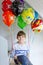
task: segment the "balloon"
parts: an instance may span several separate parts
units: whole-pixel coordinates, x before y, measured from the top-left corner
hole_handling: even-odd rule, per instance
[[[27,24],[29,24],[33,21],[34,17],[34,10],[31,8],[27,8],[29,9],[24,10],[21,15]]]
[[[34,18],[37,19],[38,19],[39,15],[35,10]]]
[[[12,25],[14,22],[14,16],[12,12],[8,10],[5,12],[4,11],[3,17],[3,21],[8,27]]]
[[[18,1],[22,1],[23,2],[25,0],[15,0]]]
[[[10,7],[12,3],[10,0],[4,0],[2,3],[2,9],[4,12],[9,9],[10,10],[12,9]]]
[[[36,30],[39,31],[43,30],[43,21],[40,19],[38,19],[36,20],[31,23],[31,27],[34,32]]]
[[[31,27],[34,28],[38,27],[39,26],[43,23],[41,19],[38,19],[36,20],[31,23]]]
[[[36,29],[32,30],[36,33],[41,32],[40,28],[39,30]]]
[[[24,7],[24,2],[23,2],[19,0],[14,0],[16,1],[13,1],[11,8],[14,14],[17,16],[23,11]]]
[[[25,0],[19,0],[23,2]]]
[[[18,23],[17,23],[20,28],[22,29],[27,25],[22,18],[21,14],[19,17],[18,15]]]

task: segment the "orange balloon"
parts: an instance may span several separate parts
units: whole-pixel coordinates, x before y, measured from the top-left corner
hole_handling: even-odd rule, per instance
[[[11,11],[7,10],[8,11],[4,12],[3,17],[3,21],[9,28],[14,22],[14,15]]]

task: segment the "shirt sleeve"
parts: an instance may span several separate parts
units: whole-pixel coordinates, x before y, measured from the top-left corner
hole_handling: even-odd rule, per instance
[[[11,58],[14,58],[15,52],[15,45],[13,45],[13,49],[10,55]]]
[[[11,58],[14,58],[15,52],[15,51],[14,49],[10,55]]]
[[[15,49],[15,45],[13,43],[13,49]]]

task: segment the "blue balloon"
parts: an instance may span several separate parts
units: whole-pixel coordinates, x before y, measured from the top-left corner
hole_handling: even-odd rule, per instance
[[[39,14],[35,11],[35,19],[38,19]]]

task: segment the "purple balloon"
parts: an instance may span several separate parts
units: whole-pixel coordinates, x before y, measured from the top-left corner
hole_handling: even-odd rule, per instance
[[[19,0],[23,2],[25,1],[23,0]]]
[[[24,2],[24,0],[15,0],[18,1]]]

